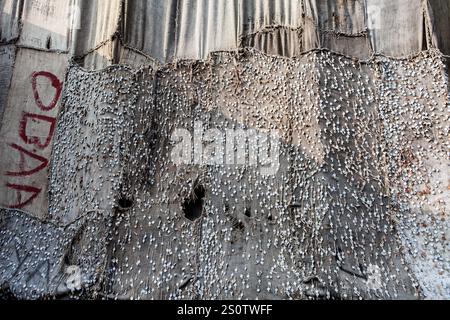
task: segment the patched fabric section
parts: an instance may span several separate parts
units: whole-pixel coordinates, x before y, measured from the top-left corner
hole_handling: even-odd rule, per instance
[[[440,55],[430,51],[410,61],[416,68],[409,69],[406,61],[377,58],[371,63],[362,63],[325,51],[293,59],[270,57],[254,51],[245,51],[239,55],[224,53],[213,55],[208,63],[181,62],[158,70],[115,67],[91,74],[75,67],[69,73],[64,109],[58,131],[58,147],[52,172],[52,204],[55,221],[67,223],[89,213],[107,218],[110,233],[105,260],[106,275],[101,292],[102,296],[124,298],[204,299],[243,298],[411,298],[420,296],[418,289],[426,280],[418,268],[429,260],[410,259],[409,242],[414,241],[431,242],[433,238],[422,239],[423,233],[414,233],[411,227],[413,204],[405,204],[396,187],[411,177],[394,169],[406,141],[399,145],[396,136],[403,126],[390,122],[388,115],[398,109],[391,104],[408,97],[413,108],[422,108],[419,114],[435,114],[427,123],[442,138],[446,130],[443,112],[447,106],[447,96],[443,90],[447,83]],[[404,68],[427,74],[430,85],[417,92],[408,83]],[[446,277],[445,263],[448,259],[440,248],[433,257],[444,263],[432,269]],[[263,158],[257,153],[272,131],[276,136]],[[423,131],[424,120],[412,117],[407,128]],[[440,294],[434,289],[423,292],[428,296],[445,294],[445,283],[440,282]],[[236,132],[245,135],[230,148],[227,139],[236,139]],[[441,148],[437,148],[430,153],[439,158]],[[444,171],[435,171],[435,176],[442,180]],[[241,158],[231,151],[243,148]],[[70,170],[74,157],[80,165]],[[270,159],[271,151],[279,156]],[[75,189],[82,197],[75,198]]]
[[[48,211],[48,177],[55,131],[57,127],[57,118],[60,107],[65,73],[67,64],[65,55],[55,56],[51,53],[20,48],[15,59],[15,65],[23,66],[22,70],[15,68],[12,74],[8,95],[4,111],[0,133],[0,164],[1,168],[0,177],[0,207],[23,210],[30,213],[35,217],[46,218]]]
[[[443,71],[444,67],[440,56],[431,56],[424,59],[424,54],[412,59],[393,62],[385,59],[380,62],[383,74],[380,91],[380,117],[384,124],[384,130],[387,172],[390,182],[391,197],[395,204],[396,218],[399,222],[399,230],[409,262],[417,275],[425,295],[444,298],[449,296],[449,260],[448,243],[450,226],[448,216],[450,208],[448,158],[449,115],[450,101],[447,90],[448,80]]]

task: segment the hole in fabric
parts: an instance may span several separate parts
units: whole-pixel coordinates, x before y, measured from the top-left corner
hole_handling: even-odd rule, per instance
[[[251,218],[251,209],[250,208],[246,208],[244,213],[246,217],[247,216],[249,218]]]
[[[234,217],[231,220],[232,224],[232,228],[237,230],[239,231],[243,231],[245,230],[245,226],[243,222],[238,219]]]
[[[428,50],[428,45],[429,37],[427,25],[426,20],[428,18],[424,17],[423,16],[423,20],[422,43],[422,50],[424,51]]]
[[[129,199],[125,198],[121,198],[118,200],[118,204],[120,208],[121,209],[126,210],[130,209],[133,205],[133,201]]]
[[[51,38],[52,37],[48,36],[46,42],[46,49],[49,50],[51,49]]]
[[[183,204],[183,212],[186,218],[191,221],[195,221],[201,217],[203,210],[204,200],[206,193],[205,188],[201,185],[197,185],[194,189],[192,196],[186,199]]]

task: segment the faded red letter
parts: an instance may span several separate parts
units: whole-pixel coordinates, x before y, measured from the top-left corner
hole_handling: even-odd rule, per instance
[[[45,71],[35,72],[32,75],[32,88],[36,104],[41,110],[45,111],[49,111],[53,109],[56,105],[60,97],[62,89],[62,84],[57,77],[53,74]],[[43,77],[48,78],[51,82],[51,84],[56,90],[54,98],[48,106],[44,105],[40,97],[39,93],[37,89],[37,77]]]
[[[20,120],[19,134],[23,141],[28,144],[32,144],[36,146],[41,149],[44,149],[50,145],[55,130],[56,124],[56,118],[35,114],[28,113],[24,113],[21,122]],[[49,123],[49,126],[47,134],[45,137],[45,142],[42,142],[41,139],[42,137],[31,136],[31,137],[27,136],[27,125],[29,119],[33,119],[34,121],[39,120]]]
[[[6,175],[11,176],[29,176],[34,174],[42,170],[48,166],[48,160],[45,158],[29,151],[15,144],[9,144],[9,146],[18,151],[20,154],[21,160],[20,158],[19,170],[21,171],[15,172],[7,172]],[[41,164],[33,169],[25,170],[25,156],[29,156],[27,157],[37,160],[41,162]]]
[[[13,209],[21,209],[32,203],[35,198],[40,194],[41,190],[41,189],[29,186],[18,185],[6,183],[6,187],[17,191],[17,204],[11,205],[3,205],[6,207]],[[21,192],[31,193],[30,197],[24,201],[22,201],[22,196]]]

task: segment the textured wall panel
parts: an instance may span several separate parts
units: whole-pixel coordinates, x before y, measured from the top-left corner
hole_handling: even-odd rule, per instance
[[[350,34],[357,34],[366,31],[365,14],[365,4],[363,0],[338,0],[334,1],[322,0],[306,0],[305,2],[307,15],[316,22],[320,30],[331,30],[339,33]]]
[[[19,38],[19,28],[20,20],[22,13],[23,4],[23,0],[0,0],[0,42],[8,42]]]
[[[0,123],[1,123],[3,115],[7,101],[13,69],[15,57],[15,47],[12,45],[8,45],[4,46],[0,46]]]
[[[73,6],[79,8],[80,15],[79,24],[79,28],[74,29],[71,46],[71,51],[74,55],[82,58],[81,62],[88,68],[93,69],[98,69],[114,63],[114,59],[117,55],[116,49],[117,43],[111,42],[114,34],[118,31],[121,14],[121,1],[117,0],[79,0],[74,2]]]
[[[23,10],[21,21],[22,24],[19,44],[23,46],[27,46],[40,49],[49,50],[54,50],[67,51],[69,47],[70,31],[70,0],[25,0]]]
[[[408,140],[403,139],[401,145],[395,144],[405,128],[412,128],[418,138],[427,122],[441,140],[445,132],[441,123],[447,100],[445,75],[438,55],[426,54],[408,62],[380,58],[365,65],[328,52],[314,53],[288,60],[246,51],[243,55],[215,54],[209,63],[184,63],[159,69],[156,77],[152,70],[132,70],[117,66],[92,74],[76,68],[70,70],[66,107],[59,126],[57,155],[52,171],[52,216],[58,222],[67,223],[92,212],[106,219],[112,236],[107,245],[103,296],[125,298],[295,298],[318,297],[351,298],[413,298],[420,294],[415,290],[419,284],[428,297],[447,296],[448,258],[442,248],[434,251],[427,247],[428,243],[445,246],[446,239],[427,231],[407,193],[398,193],[397,188],[411,179],[408,172],[398,171],[397,166],[409,162]],[[261,176],[261,166],[195,163],[175,164],[170,154],[174,144],[170,137],[176,129],[185,129],[185,137],[194,136],[199,122],[204,130],[239,129],[260,132],[276,128],[280,139],[279,169],[274,176]],[[414,117],[404,123],[397,123],[395,102],[404,100],[410,101],[412,108],[422,108],[422,114],[440,110],[428,121]],[[405,70],[417,70],[427,74],[430,85],[417,90],[407,87]],[[443,170],[433,173],[425,163],[418,162],[426,175],[431,174],[430,188],[438,188],[446,178]],[[196,196],[203,200],[201,214],[192,223],[185,204]],[[426,216],[438,215],[441,198],[429,199],[433,207]],[[439,159],[443,141],[437,140],[437,145],[428,152]],[[410,244],[418,241],[427,255],[410,251]],[[435,266],[429,265],[429,259],[443,262]],[[446,219],[441,222],[439,230],[446,230]],[[199,185],[206,191],[203,196],[198,193]],[[421,270],[426,264],[426,276]]]
[[[374,52],[381,53],[392,56],[404,56],[420,52],[423,48],[424,32],[424,2],[420,0],[400,0],[396,1],[384,0],[366,0],[367,22],[370,34],[370,38]]]
[[[25,49],[20,49],[17,54],[15,65],[22,67],[14,70],[0,133],[0,165],[2,169],[0,177],[0,206],[9,208],[25,210],[38,217],[46,217],[48,210],[48,169],[53,143],[53,135],[56,128],[57,117],[60,103],[65,72],[67,67],[67,56]]]

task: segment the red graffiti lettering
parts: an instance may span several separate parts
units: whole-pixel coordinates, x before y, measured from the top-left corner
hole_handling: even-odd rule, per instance
[[[41,110],[45,111],[49,111],[54,109],[60,97],[62,90],[62,84],[58,78],[53,74],[49,72],[43,71],[38,72],[34,72],[32,75],[32,88],[36,104]],[[54,97],[50,104],[46,106],[42,101],[37,88],[37,77],[43,77],[47,78],[51,81],[51,85],[55,88],[56,92]]]
[[[7,182],[6,187],[17,191],[17,197],[18,199],[16,204],[12,205],[6,205],[5,207],[11,208],[14,209],[21,209],[32,203],[35,198],[39,195],[42,190],[38,188],[29,186],[17,185],[8,183]],[[22,196],[21,192],[30,193],[32,194],[29,198],[24,201],[22,201]]]
[[[48,166],[48,162],[49,162],[47,159],[29,151],[15,144],[9,144],[9,146],[16,150],[20,152],[20,158],[21,156],[20,165],[19,164],[20,171],[18,172],[7,172],[6,175],[9,176],[29,176],[34,174],[42,170]],[[29,170],[25,170],[25,156],[27,156],[36,160],[40,161],[41,163],[40,165],[34,168]]]
[[[56,128],[56,118],[32,113],[24,112],[22,118],[19,123],[19,136],[27,145],[33,145],[39,149],[45,149],[50,145]],[[62,83],[54,74],[44,71],[34,72],[31,79],[32,89],[36,105],[43,111],[50,111],[55,108],[60,98],[62,90]],[[20,156],[19,168],[15,171],[7,171],[4,175],[14,177],[24,177],[31,176],[47,168],[49,163],[48,159],[37,154],[35,150],[30,151],[14,143],[11,143],[7,145],[18,152]],[[14,209],[21,209],[31,204],[39,195],[43,189],[27,185],[6,183],[6,188],[17,191],[17,199],[16,204],[3,206]],[[50,82],[52,87],[56,90],[52,101],[47,106],[43,103],[41,96],[38,90],[38,77],[47,78]],[[44,136],[35,136],[31,133],[33,128],[31,123],[34,123],[38,132],[44,131],[46,127],[46,132]],[[39,162],[37,166],[33,168],[33,163],[30,167],[30,160],[35,160]],[[29,196],[23,195],[28,193]]]
[[[24,114],[20,123],[19,130],[19,134],[23,141],[28,144],[32,144],[36,146],[41,149],[44,149],[50,145],[56,126],[56,118],[35,114],[28,113],[24,113]],[[47,135],[44,143],[42,143],[40,137],[33,136],[29,137],[26,132],[28,121],[29,119],[33,119],[34,121],[39,120],[47,122],[50,124]]]

